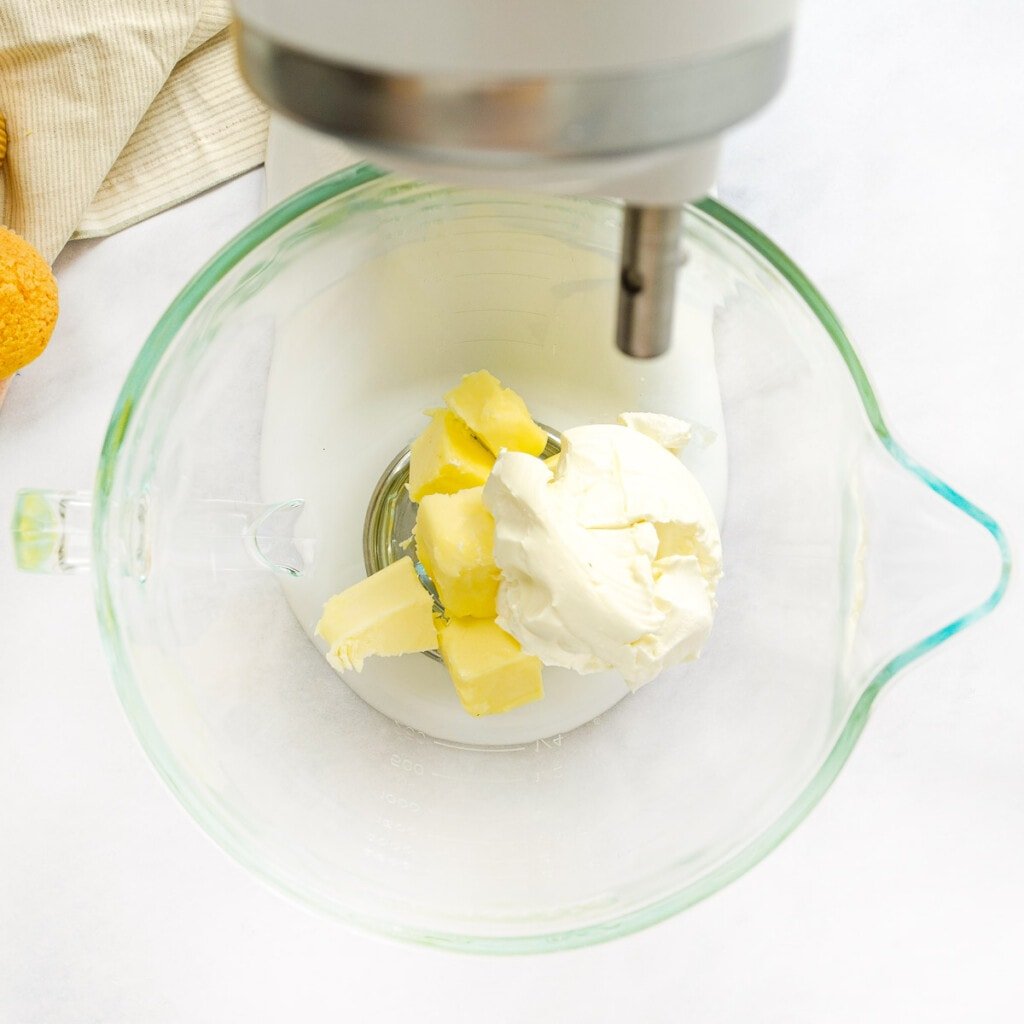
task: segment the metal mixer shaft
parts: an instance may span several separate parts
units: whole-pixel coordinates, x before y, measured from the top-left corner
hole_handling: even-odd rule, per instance
[[[677,276],[684,259],[682,249],[682,211],[680,207],[666,207],[627,205],[624,210],[616,335],[616,344],[620,351],[635,358],[652,358],[663,354],[670,345]]]

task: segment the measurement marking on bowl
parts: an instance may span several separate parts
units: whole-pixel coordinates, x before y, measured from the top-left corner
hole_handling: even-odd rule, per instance
[[[390,764],[394,767],[402,769],[403,771],[417,775],[424,775],[424,769],[422,764],[415,762],[408,758],[402,757],[400,753],[393,753],[390,758]]]
[[[554,736],[544,739],[539,739],[535,741],[534,749],[538,751],[543,747],[550,749],[554,747],[559,747],[562,745],[563,735],[560,733]]]
[[[423,741],[430,739],[424,731],[407,725],[392,718],[391,721],[411,738]]]
[[[433,742],[437,745],[449,748],[474,752],[495,753],[501,753],[527,750],[526,746],[492,747],[485,747],[447,742],[435,738]]]
[[[401,810],[408,810],[414,813],[418,813],[422,810],[419,803],[391,792],[385,792],[383,796],[384,801],[389,804],[397,807]]]

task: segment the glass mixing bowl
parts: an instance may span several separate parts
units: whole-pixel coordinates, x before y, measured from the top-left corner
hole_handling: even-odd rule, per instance
[[[890,435],[857,357],[827,303],[772,242],[709,199],[686,211],[687,247],[672,354],[654,362],[629,362],[611,344],[621,211],[614,203],[441,188],[405,182],[362,165],[322,181],[269,212],[224,249],[182,292],[157,325],[123,387],[105,441],[94,496],[22,491],[14,519],[15,545],[23,569],[95,572],[97,611],[121,699],[142,744],[176,796],[222,846],[272,885],[327,913],[392,937],[477,952],[536,951],[595,943],[650,925],[712,893],[758,862],[810,811],[848,757],[876,698],[893,674],[995,607],[1007,583],[1010,557],[998,524],[907,456]],[[399,553],[409,514],[401,493],[402,454],[429,409],[462,373],[484,367],[523,393],[535,416],[553,430],[638,409],[676,413],[701,425],[687,458],[722,513],[725,566],[715,630],[703,656],[627,697],[617,681],[547,674],[547,700],[491,720],[463,715],[437,661],[420,655],[369,662],[363,675],[342,680],[309,638],[323,599]]]

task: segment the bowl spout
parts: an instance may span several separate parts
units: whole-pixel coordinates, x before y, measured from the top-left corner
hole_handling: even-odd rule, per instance
[[[1000,527],[992,518],[910,457],[890,436],[883,436],[881,449],[876,443],[865,449],[850,482],[846,570],[844,579],[849,679],[870,680],[869,688],[881,688],[893,675],[988,613],[998,604],[1009,581],[1010,565],[1009,545]]]

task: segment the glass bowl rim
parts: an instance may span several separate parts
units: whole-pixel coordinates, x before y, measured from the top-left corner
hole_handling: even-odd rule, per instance
[[[144,391],[179,330],[207,294],[250,252],[292,221],[333,198],[390,175],[364,162],[337,172],[305,188],[262,215],[222,248],[181,290],[154,327],[136,359],[117,398],[102,447],[96,482],[93,531],[95,601],[105,650],[112,669],[116,690],[135,734],[161,778],[205,832],[262,881],[307,906],[366,931],[420,945],[472,953],[524,954],[582,947],[622,937],[658,923],[719,891],[761,861],[804,819],[829,788],[853,750],[879,693],[899,671],[991,612],[1001,601],[1009,582],[1011,559],[1007,537],[994,519],[911,457],[891,435],[861,362],[835,312],[796,264],[774,243],[735,212],[713,198],[705,198],[687,207],[691,213],[724,229],[772,267],[793,288],[828,333],[849,372],[879,443],[903,469],[921,479],[930,489],[981,525],[999,546],[1001,571],[995,588],[980,604],[897,654],[878,670],[852,709],[831,750],[801,793],[769,827],[702,878],[608,922],[535,935],[468,935],[426,930],[350,913],[266,865],[225,822],[176,761],[150,717],[133,680],[127,655],[127,640],[118,621],[106,572],[106,530],[117,467],[131,420],[144,401]]]

